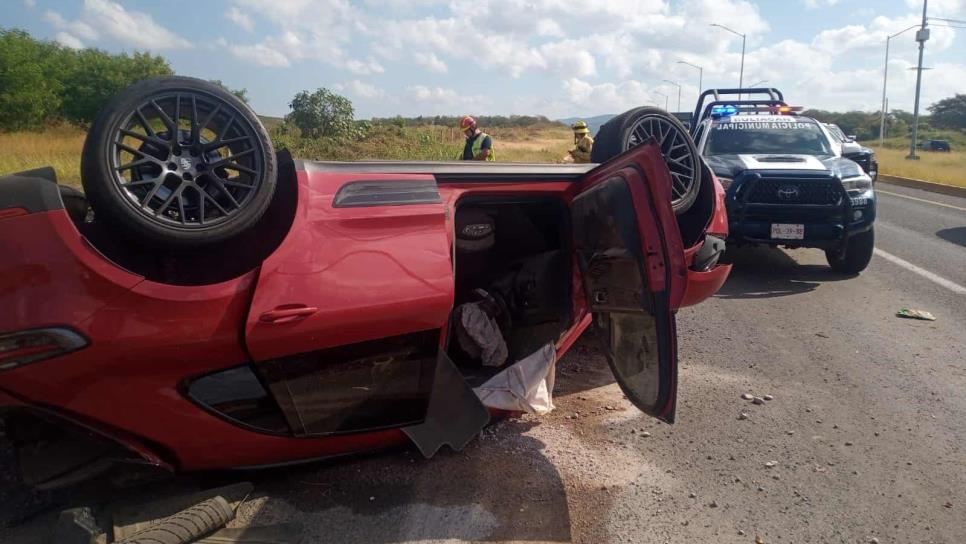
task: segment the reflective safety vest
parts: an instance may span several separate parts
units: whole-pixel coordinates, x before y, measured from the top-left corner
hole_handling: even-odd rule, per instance
[[[591,152],[594,141],[592,137],[588,134],[584,134],[581,138],[577,140],[575,147],[570,153],[576,163],[587,163],[591,162]]]
[[[472,146],[472,154],[475,158],[482,150],[482,143],[488,136],[485,132],[481,132],[474,140]],[[485,161],[495,161],[495,152],[491,136],[491,146],[490,151]],[[462,159],[462,153],[461,156]]]

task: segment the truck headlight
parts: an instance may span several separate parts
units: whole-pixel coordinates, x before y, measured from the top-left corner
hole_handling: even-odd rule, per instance
[[[864,194],[872,189],[872,181],[870,177],[864,173],[860,175],[842,179],[843,186],[848,193],[852,197]]]

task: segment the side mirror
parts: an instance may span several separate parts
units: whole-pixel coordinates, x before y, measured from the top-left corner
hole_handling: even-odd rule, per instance
[[[854,142],[856,139],[856,135],[847,135],[846,137],[849,142]]]

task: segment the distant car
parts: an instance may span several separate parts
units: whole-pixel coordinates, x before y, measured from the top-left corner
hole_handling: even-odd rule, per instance
[[[935,139],[923,140],[919,145],[920,148],[925,151],[950,152],[951,150],[949,142],[947,140]]]
[[[872,258],[874,247],[873,225],[876,208],[872,179],[857,163],[841,156],[841,149],[823,125],[814,119],[799,115],[796,108],[788,106],[778,89],[712,89],[701,94],[694,115],[694,137],[699,150],[726,190],[726,205],[730,224],[728,245],[757,245],[823,249],[831,269],[844,273],[855,274],[865,269]],[[743,95],[743,99],[730,100],[727,95]],[[755,94],[766,94],[768,98],[756,98]],[[714,100],[706,104],[705,99],[712,96]]]
[[[676,310],[710,297],[725,281],[731,265],[717,264],[727,233],[722,190],[675,119],[663,111],[637,109],[621,116],[637,139],[615,133],[621,143],[636,143],[604,164],[560,165],[465,162],[321,162],[293,160],[287,152],[275,153],[256,115],[232,94],[201,80],[171,76],[136,84],[110,101],[90,129],[81,164],[86,195],[57,185],[51,168],[0,177],[0,425],[19,453],[20,468],[27,483],[48,488],[68,485],[122,464],[184,470],[268,466],[374,450],[412,440],[427,457],[444,443],[459,449],[501,409],[474,391],[507,369],[537,356],[545,373],[588,329],[601,333],[610,366],[629,401],[648,414],[670,423],[674,420],[677,384]]]
[[[874,151],[857,143],[853,137],[847,135],[835,124],[825,123],[826,128],[832,137],[840,146],[842,156],[855,162],[868,174],[873,181],[877,180],[878,166]]]

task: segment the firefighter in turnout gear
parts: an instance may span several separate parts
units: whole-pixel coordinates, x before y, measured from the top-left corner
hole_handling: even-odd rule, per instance
[[[470,116],[465,116],[460,122],[460,129],[463,133],[466,140],[463,152],[460,160],[495,161],[495,155],[492,143],[492,138],[487,134],[478,128],[476,120]]]
[[[582,120],[578,120],[572,127],[574,134],[575,147],[569,153],[575,163],[590,163],[591,152],[594,141],[590,134],[586,122]]]

